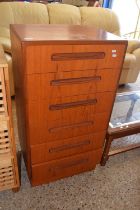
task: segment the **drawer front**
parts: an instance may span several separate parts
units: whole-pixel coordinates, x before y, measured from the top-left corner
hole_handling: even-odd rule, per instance
[[[37,101],[41,99],[45,100],[49,98],[64,97],[77,95],[94,93],[96,92],[115,91],[118,80],[119,74],[118,69],[104,69],[100,70],[96,70],[78,71],[65,72],[57,73],[39,74],[27,75],[25,81],[24,89],[25,93],[26,100],[31,101]]]
[[[51,142],[47,142],[46,144],[42,144],[34,146],[31,147],[31,160],[32,164],[35,164],[44,162],[61,158],[69,156],[74,155],[92,150],[98,149],[103,147],[105,136],[105,131],[102,132],[86,135],[68,139]]]
[[[27,124],[29,123],[26,123],[27,127],[27,136],[28,140],[30,143],[30,145],[34,145],[44,143],[51,141],[59,140],[68,138],[72,138],[78,136],[95,132],[98,132],[103,131],[107,129],[109,120],[110,114],[109,112],[107,112],[103,113],[95,114],[92,119],[86,121],[82,121],[75,123],[71,124],[67,122],[60,125],[57,122],[53,121],[53,124],[49,123],[49,126],[48,124],[45,120],[41,121],[39,119],[38,123],[35,124],[34,121],[31,121],[34,123]]]
[[[100,44],[102,45],[97,45],[92,45],[41,45],[31,46],[31,45],[26,47],[25,58],[29,60],[26,64],[26,74],[41,73],[55,72],[68,71],[81,70],[109,68],[120,68],[123,60],[123,57],[125,49],[125,45],[121,45],[116,44],[112,45]],[[40,62],[37,62],[39,58]]]
[[[36,125],[38,125],[39,121],[45,122],[50,126],[55,126],[59,125],[60,126],[66,123],[72,124],[75,123],[79,123],[82,121],[87,121],[92,120],[95,114],[98,113],[104,112],[108,112],[111,110],[114,99],[114,93],[110,92],[106,92],[108,93],[101,93],[86,95],[74,96],[72,97],[58,98],[50,100],[50,102],[41,100],[37,103],[35,102],[27,103],[26,110],[28,110],[28,114],[27,116],[29,119],[29,124]]]
[[[102,153],[102,149],[98,149],[100,150],[90,151],[92,152],[83,153],[79,155],[73,156],[71,156],[67,158],[57,160],[48,162],[43,164],[33,165],[32,168],[32,179],[31,181],[33,186],[41,184],[51,182],[49,181],[54,181],[58,179],[74,175],[85,171],[94,169],[97,163],[99,163],[101,158]]]

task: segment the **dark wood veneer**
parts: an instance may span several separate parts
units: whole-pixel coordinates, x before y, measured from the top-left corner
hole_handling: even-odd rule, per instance
[[[84,59],[82,60],[95,59],[101,59],[105,58],[105,53],[103,52],[87,52],[85,53],[62,53],[52,54],[51,59],[52,61],[56,61],[71,60],[79,60]]]

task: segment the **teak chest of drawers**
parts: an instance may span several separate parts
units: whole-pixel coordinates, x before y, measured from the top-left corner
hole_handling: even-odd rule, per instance
[[[100,162],[105,135],[111,113],[118,82],[127,44],[127,41],[121,40],[117,37],[102,30],[99,30],[84,26],[48,25],[11,25],[11,32],[13,63],[16,93],[16,99],[19,134],[26,165],[30,181],[33,186],[45,183],[92,169]]]

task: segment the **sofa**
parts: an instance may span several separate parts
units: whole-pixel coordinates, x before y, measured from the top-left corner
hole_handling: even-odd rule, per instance
[[[55,3],[51,4],[31,3],[25,2],[0,2],[0,43],[2,44],[8,64],[9,70],[10,81],[11,95],[14,95],[14,86],[12,68],[12,57],[10,37],[10,32],[9,28],[10,24],[15,24],[13,23],[20,24],[68,24],[83,25],[87,25],[98,28],[101,28],[107,31],[116,35],[120,36],[120,28],[118,19],[114,12],[108,9],[103,8],[91,7],[78,7],[71,5]],[[131,40],[129,41],[127,50],[120,79],[120,84],[132,83],[135,82],[138,76],[140,67],[140,41]]]

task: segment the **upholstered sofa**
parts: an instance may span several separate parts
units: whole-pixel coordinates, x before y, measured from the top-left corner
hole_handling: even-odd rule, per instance
[[[14,23],[19,24],[67,24],[84,25],[88,25],[99,28],[102,28],[107,31],[120,36],[120,31],[119,22],[117,17],[114,12],[108,9],[92,7],[77,7],[72,5],[62,4],[46,4],[48,5],[37,3],[13,2],[2,2],[0,5],[0,42],[3,46],[8,63],[9,67],[9,72],[11,84],[11,95],[14,95],[14,90],[12,70],[12,54],[11,49],[10,36],[9,25]],[[140,42],[136,41],[129,41],[121,76],[120,80],[120,84],[123,84],[135,82],[139,73],[140,65]]]

